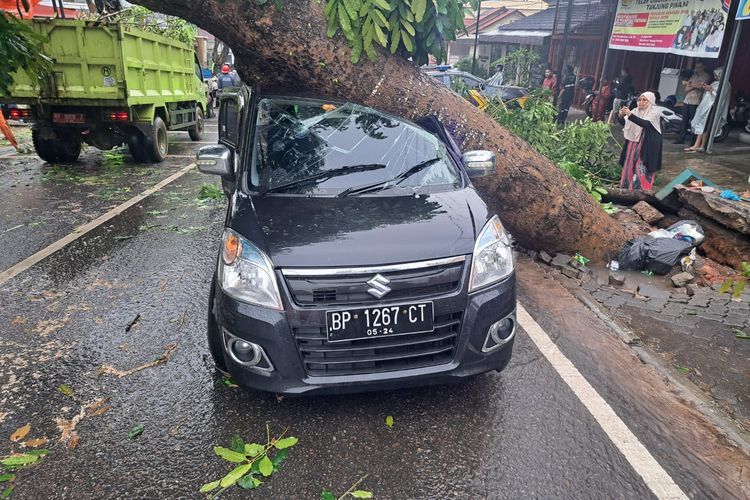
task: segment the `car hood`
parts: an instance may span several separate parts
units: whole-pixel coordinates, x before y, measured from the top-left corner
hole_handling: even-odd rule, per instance
[[[343,198],[318,198],[275,196],[254,197],[241,204],[230,218],[229,225],[267,253],[276,267],[328,267],[376,265],[434,259],[472,253],[477,232],[488,218],[486,208],[472,187],[456,191],[414,196],[354,196]]]

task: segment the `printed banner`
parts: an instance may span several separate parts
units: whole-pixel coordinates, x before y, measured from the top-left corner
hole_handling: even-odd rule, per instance
[[[615,49],[647,52],[670,53],[693,57],[718,58],[725,32],[728,13],[723,8],[724,0],[620,0],[615,19],[609,47]],[[741,0],[747,4],[750,0]]]
[[[750,19],[750,0],[740,0],[740,1],[736,17],[736,19],[741,20],[746,19]]]

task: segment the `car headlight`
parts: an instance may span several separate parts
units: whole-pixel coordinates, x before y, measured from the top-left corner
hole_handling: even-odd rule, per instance
[[[514,263],[509,235],[505,231],[499,218],[495,216],[487,222],[477,238],[474,249],[469,286],[469,293],[495,283],[503,279],[512,273],[514,268]]]
[[[254,245],[230,229],[226,229],[223,235],[221,257],[219,263],[219,280],[222,290],[239,301],[279,310],[283,309],[272,264],[269,258]]]

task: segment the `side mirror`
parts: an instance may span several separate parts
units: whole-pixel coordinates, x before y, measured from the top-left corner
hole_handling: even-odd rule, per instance
[[[233,175],[232,162],[232,153],[230,149],[223,145],[213,145],[201,147],[196,156],[196,162],[199,171],[206,174],[219,175],[225,177],[230,177]]]
[[[493,152],[484,150],[466,152],[463,156],[463,160],[466,171],[470,178],[482,177],[495,173],[496,169],[495,160],[495,155]]]

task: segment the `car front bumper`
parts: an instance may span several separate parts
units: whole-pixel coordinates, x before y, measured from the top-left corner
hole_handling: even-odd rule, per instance
[[[515,333],[516,281],[515,272],[502,282],[471,294],[463,290],[455,294],[428,298],[433,302],[436,318],[447,315],[460,318],[460,325],[455,327],[456,334],[451,357],[443,362],[420,367],[348,374],[315,374],[301,350],[297,331],[323,330],[326,324],[325,311],[335,308],[321,308],[298,307],[285,298],[285,310],[278,311],[239,302],[225,293],[217,285],[213,308],[222,338],[223,351],[227,369],[238,384],[248,388],[284,394],[332,394],[381,390],[457,382],[485,372],[504,369],[511,357]],[[261,363],[262,368],[244,366],[226,352],[227,340],[235,338],[260,345],[269,363]],[[514,331],[500,344],[487,353],[488,330],[492,324],[504,318],[512,319]],[[372,307],[390,305],[386,300]]]

